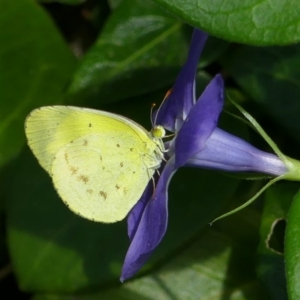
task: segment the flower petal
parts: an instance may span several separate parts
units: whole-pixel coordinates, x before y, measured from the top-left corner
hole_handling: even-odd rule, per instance
[[[285,165],[278,156],[259,150],[245,141],[218,128],[217,127],[206,142],[206,147],[188,160],[186,166],[199,167],[237,172],[246,172],[250,171],[279,176],[284,174],[288,171]]]
[[[141,198],[131,210],[128,215],[127,220],[127,232],[130,240],[131,242],[135,234],[141,219],[143,213],[145,208],[148,203],[149,199],[152,197],[153,193],[153,184],[152,179],[148,184]]]
[[[170,94],[167,98],[162,104],[158,112],[156,124],[161,125],[168,130],[174,132],[177,119],[183,121],[193,105],[195,101],[195,77],[199,58],[206,41],[208,37],[208,34],[198,29],[194,29],[190,47],[188,57],[186,62],[182,68],[175,82]]]
[[[176,169],[174,167],[174,159],[170,159],[167,163],[159,179],[153,195],[149,200],[145,208],[139,223],[132,238],[132,241],[126,255],[123,266],[121,278],[120,277],[121,282],[131,277],[140,269],[163,238],[167,228],[168,214],[167,204],[168,200],[168,188],[169,182]]]
[[[206,141],[215,129],[217,125],[218,118],[223,106],[224,98],[224,84],[221,75],[217,74],[210,82],[196,103],[191,109],[180,130],[175,141],[175,162],[176,168],[183,166],[190,158],[205,147]]]

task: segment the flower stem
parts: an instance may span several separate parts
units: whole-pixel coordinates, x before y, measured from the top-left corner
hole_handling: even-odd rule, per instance
[[[279,176],[271,180],[261,189],[250,199],[246,202],[240,206],[233,210],[229,211],[229,212],[222,215],[213,220],[211,223],[208,223],[211,225],[216,221],[231,215],[241,210],[254,202],[264,191],[274,183],[282,179],[283,179],[284,175],[280,176]]]

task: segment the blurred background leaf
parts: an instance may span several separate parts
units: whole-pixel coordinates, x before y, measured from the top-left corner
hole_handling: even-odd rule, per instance
[[[284,258],[284,235],[288,211],[293,198],[298,189],[298,185],[292,183],[282,182],[269,188],[266,192],[260,232],[260,243],[258,249],[258,263],[257,268],[258,274],[265,286],[269,294],[271,299],[276,299],[281,300],[288,299],[286,285]]]
[[[288,215],[285,242],[285,256],[286,266],[287,286],[288,294],[290,300],[294,300],[299,299],[300,295],[300,284],[299,280],[300,268],[300,258],[299,254],[300,244],[300,225],[299,221],[300,205],[300,195],[299,190],[293,201]]]
[[[123,0],[108,0],[109,5],[111,9],[115,9],[116,8],[120,5]]]
[[[62,97],[62,93],[70,76],[74,70],[76,63],[72,54],[68,49],[52,21],[38,4],[30,0],[18,0],[14,1],[6,0],[0,0],[0,29],[1,27],[0,40],[1,45],[0,54],[0,89],[2,93],[0,105],[0,167],[7,163],[18,154],[25,141],[24,128],[24,120],[29,111],[39,104],[56,104]],[[47,35],[47,39],[43,38]]]
[[[160,264],[158,270],[143,277],[110,289],[101,293],[94,294],[78,295],[76,299],[81,300],[104,299],[135,299],[139,300],[154,299],[166,300],[181,299],[199,299],[203,300],[218,299],[247,300],[265,300],[267,296],[262,286],[255,278],[254,266],[255,256],[252,255],[256,245],[257,231],[252,220],[258,216],[253,210],[247,209],[243,213],[232,218],[224,227],[221,221],[216,226],[208,227],[198,232],[169,258],[165,264]],[[52,295],[37,295],[34,300],[69,300],[75,296]],[[239,225],[239,230],[232,237],[232,229],[238,221]],[[247,240],[244,236],[243,231],[247,231]]]
[[[87,1],[85,0],[37,0],[40,2],[47,3],[51,3],[55,2],[60,3],[71,5],[76,5],[81,4]]]
[[[299,99],[300,89],[300,56],[299,58],[300,45],[296,45],[285,47],[273,47],[259,48],[247,46],[235,46],[233,45],[222,59],[222,63],[230,75],[246,94],[259,104],[265,111],[265,113],[269,115],[281,125],[300,143],[300,124],[299,119],[300,103]]]
[[[223,0],[214,0],[216,1],[204,0],[200,1],[196,0],[153,0],[181,19],[191,25],[202,29],[213,35],[229,40],[237,42],[258,45],[281,45],[294,43],[300,41],[300,34],[298,30],[300,23],[299,17],[300,11],[298,0],[265,1],[255,0],[233,0],[229,1]]]

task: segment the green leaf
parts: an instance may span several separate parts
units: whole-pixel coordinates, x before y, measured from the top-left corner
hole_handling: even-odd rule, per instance
[[[207,41],[204,48],[200,58],[200,65],[199,63],[200,68],[203,68],[207,66],[213,62],[227,49],[230,44],[227,42],[223,40],[210,36]]]
[[[300,25],[299,15],[300,11],[299,0],[264,1],[256,0],[233,0],[229,1],[223,0],[217,0],[213,1],[209,0],[153,0],[181,19],[193,26],[203,29],[211,34],[232,41],[260,45],[280,45],[292,43],[300,41],[300,33],[298,29]]]
[[[86,103],[104,103],[144,94],[172,84],[186,57],[189,40],[181,29],[182,24],[150,1],[124,0],[112,13],[97,42],[85,56],[71,83],[69,91],[71,100],[80,103]]]
[[[9,263],[9,257],[7,251],[6,243],[6,239],[3,233],[5,231],[4,228],[4,223],[2,217],[2,213],[0,216],[0,239],[0,281],[7,275],[7,271],[10,270],[11,273],[11,266]]]
[[[244,234],[238,235],[232,233],[232,228],[236,227],[238,221],[240,233],[256,230],[251,226],[249,231],[249,217],[254,215],[248,211],[243,213],[243,218],[236,218],[228,219],[224,224],[230,222],[233,227],[229,226],[221,226],[222,230],[214,227],[207,227],[193,236],[192,240],[185,244],[184,248],[173,254],[165,264],[161,263],[158,270],[141,278],[123,284],[119,287],[112,288],[106,291],[84,295],[76,295],[76,299],[81,300],[106,299],[122,300],[131,299],[143,300],[158,299],[162,300],[185,299],[199,299],[203,300],[220,299],[243,300],[263,300],[267,299],[264,290],[257,280],[253,271],[254,261],[253,253],[256,245],[255,240],[251,240],[245,241]],[[74,299],[74,295],[38,295],[32,300],[67,300]]]
[[[120,5],[123,0],[108,0],[108,3],[111,9],[115,9]]]
[[[300,45],[293,45],[295,46],[261,48],[246,46],[241,46],[230,49],[221,60],[227,71],[249,96],[263,106],[268,114],[290,131],[298,142],[300,141],[300,127],[299,118],[300,104],[299,100],[300,88],[300,80],[299,82],[300,71],[299,67],[300,61],[299,53],[300,49]]]
[[[39,0],[39,2],[49,3],[54,2],[56,2],[69,5],[75,5],[84,4],[82,3],[86,2],[86,0]]]
[[[114,282],[118,283],[122,265],[129,243],[127,236],[125,221],[114,224],[101,224],[85,220],[73,214],[63,203],[56,194],[52,186],[50,177],[45,173],[28,151],[18,161],[19,168],[16,172],[12,189],[7,198],[7,216],[8,238],[10,253],[19,284],[24,291],[59,292],[89,291],[100,285],[105,286]],[[239,181],[213,172],[191,169],[181,169],[175,175],[170,185],[169,198],[169,225],[167,233],[161,244],[144,270],[149,270],[156,266],[158,261],[166,257],[176,249],[181,246],[200,229],[207,225],[220,211],[226,201],[236,189]],[[152,95],[146,102],[139,99],[124,102],[115,107],[114,111],[132,118],[142,123],[141,115],[149,119],[146,109],[157,95]]]
[[[296,300],[300,299],[300,284],[299,280],[300,276],[300,258],[299,254],[300,244],[300,225],[299,221],[300,209],[300,193],[299,190],[294,198],[288,214],[286,233],[285,246],[285,258],[286,266],[287,286],[289,298],[291,300]]]
[[[269,188],[266,193],[265,198],[264,209],[262,217],[260,232],[260,243],[258,249],[258,264],[257,268],[258,274],[265,286],[269,294],[271,299],[278,300],[288,299],[287,295],[285,274],[283,250],[284,238],[284,232],[288,210],[294,195],[297,190],[297,185],[292,183],[282,182]]]
[[[30,0],[2,0],[0,3],[0,42],[1,46],[0,51],[0,88],[1,92],[0,113],[0,167],[18,154],[25,141],[24,128],[24,120],[27,114],[35,107],[46,103],[51,104],[58,103],[61,99],[62,92],[75,66],[75,61],[72,55],[51,21],[48,16],[38,4]]]

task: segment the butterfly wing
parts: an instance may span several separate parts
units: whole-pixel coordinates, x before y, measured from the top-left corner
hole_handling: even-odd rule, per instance
[[[100,111],[73,107],[55,106],[51,107],[43,107],[32,112],[26,120],[26,133],[30,147],[40,163],[52,178],[55,187],[59,195],[71,210],[84,217],[95,221],[108,222],[115,222],[124,218],[141,196],[154,171],[154,167],[160,163],[154,153],[159,151],[158,146],[144,129],[135,123],[118,115]]]

